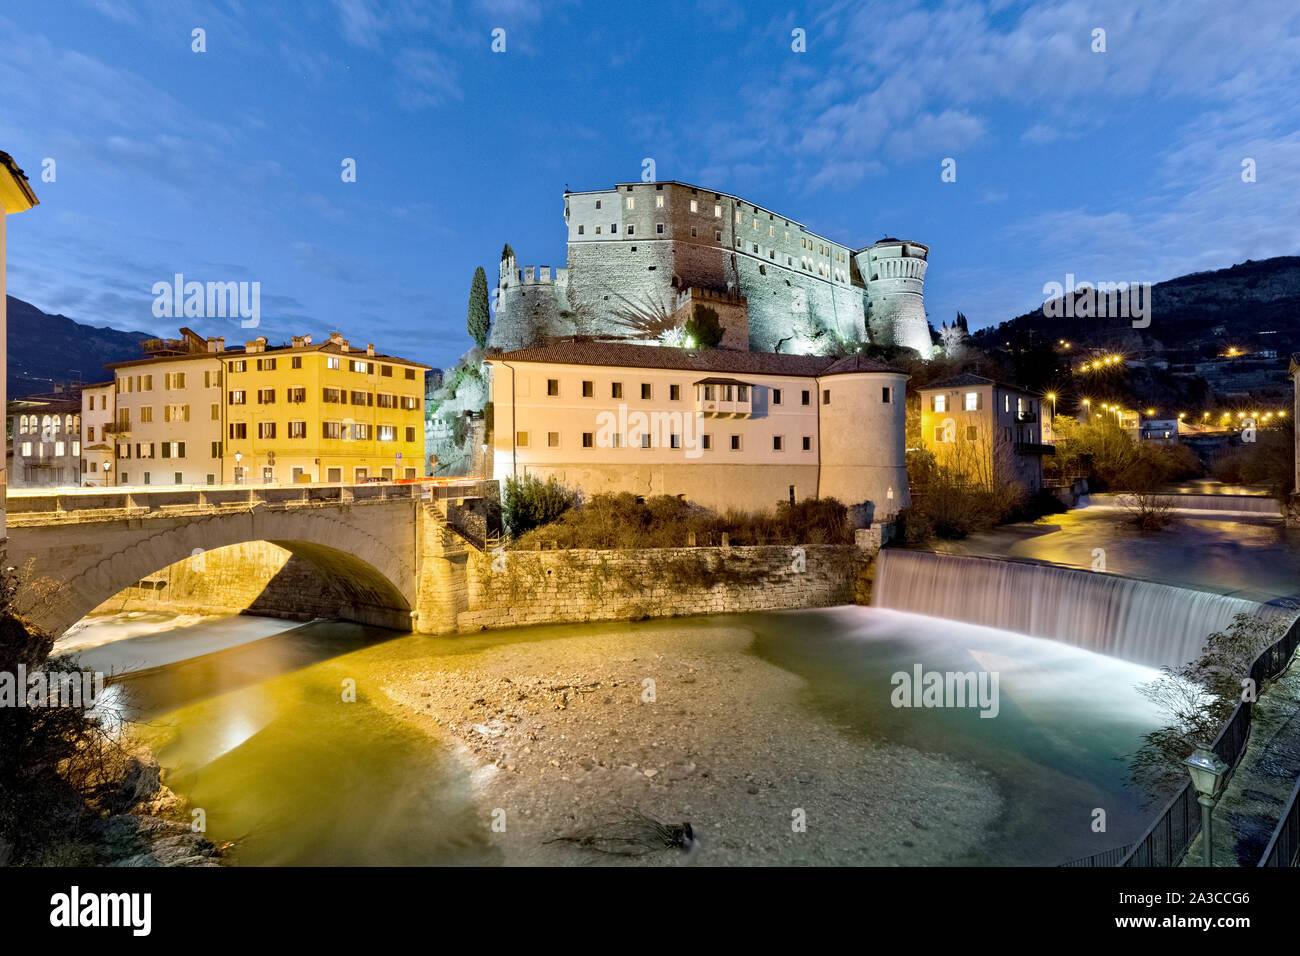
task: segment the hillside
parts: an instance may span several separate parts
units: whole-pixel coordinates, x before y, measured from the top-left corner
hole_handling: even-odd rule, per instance
[[[105,327],[97,328],[77,322],[63,315],[51,315],[22,300],[7,296],[8,398],[49,392],[55,383],[104,381],[112,377],[104,367],[105,363],[129,360],[143,356],[139,343],[153,335],[142,331],[129,332]]]
[[[992,349],[1012,340],[1054,342],[1062,338],[1085,346],[1118,350],[1130,355],[1162,351],[1170,361],[1192,361],[1220,356],[1229,345],[1251,352],[1272,348],[1281,356],[1300,350],[1300,257],[1288,256],[1241,263],[1225,269],[1190,274],[1156,284],[1151,291],[1151,323],[1147,329],[1134,329],[1128,318],[1047,318],[1040,309],[973,333],[972,337],[978,346]]]

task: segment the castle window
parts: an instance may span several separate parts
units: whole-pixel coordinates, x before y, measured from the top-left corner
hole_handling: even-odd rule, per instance
[[[602,227],[598,225],[595,228],[595,234],[600,236]]]
[[[715,232],[715,241],[720,242],[722,239],[722,231],[718,228]]]
[[[634,246],[633,245],[630,249],[631,252],[636,252],[638,247]],[[629,229],[631,228],[630,226]]]
[[[582,435],[582,448],[590,448],[594,447],[594,436],[592,432],[584,432]]]
[[[714,204],[714,218],[721,218],[722,212],[722,208],[720,204]]]
[[[623,398],[623,386],[621,382],[613,382],[611,385],[611,397],[615,399],[619,399]]]
[[[634,235],[634,225],[628,224],[626,231],[627,235]]]
[[[601,210],[601,204],[602,206],[601,200],[596,200],[595,203],[595,209],[599,210],[600,208]]]
[[[560,436],[558,432],[548,432],[547,442],[548,447],[555,448],[560,446]]]
[[[693,226],[691,228],[691,237],[697,237],[698,233],[697,232],[697,227]]]
[[[582,397],[586,398],[590,398],[594,396],[594,385],[592,381],[588,380],[584,380],[582,383]]]
[[[584,232],[584,226],[579,224],[578,229],[578,234],[583,236]],[[597,230],[599,230],[599,227],[597,227]]]
[[[759,227],[758,219],[756,217],[753,221],[753,227],[756,231]]]
[[[891,403],[891,388],[887,386],[883,386],[881,392],[881,397],[882,403]]]
[[[626,200],[626,209],[631,210],[635,209],[635,198],[629,195]]]
[[[802,449],[805,451],[811,451],[812,443],[811,436],[804,436],[802,440]]]
[[[757,244],[752,244],[752,251],[754,254],[758,254],[759,250],[759,248]]]
[[[663,208],[664,202],[664,196],[660,195],[656,197],[656,208]]]
[[[670,390],[669,397],[671,401],[679,401],[681,396],[680,389],[680,385],[674,384],[670,386]]]
[[[778,452],[784,450],[783,436],[773,436],[773,450]]]
[[[547,383],[547,396],[559,396],[559,379],[548,378]]]
[[[771,260],[775,260],[775,250],[769,250],[769,257]]]
[[[766,266],[761,264],[760,267],[760,274],[762,275],[766,275],[767,273]]]
[[[690,210],[693,214],[698,212],[698,201],[693,198],[690,202]]]
[[[741,223],[742,217],[741,211],[737,210],[735,214],[735,221],[738,226]]]
[[[656,234],[664,234],[664,223],[656,223]]]
[[[774,237],[775,233],[775,227],[771,225],[769,227],[769,237]]]
[[[617,234],[617,223],[612,223],[610,229],[610,234]]]
[[[773,388],[771,392],[772,396],[772,405],[778,405],[782,404],[782,390],[778,388]]]

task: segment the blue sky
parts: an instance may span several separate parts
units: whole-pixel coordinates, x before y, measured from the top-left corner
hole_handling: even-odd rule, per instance
[[[502,244],[510,241],[522,264],[564,265],[563,192],[640,179],[643,158],[654,158],[658,175],[737,193],[855,247],[894,234],[932,245],[925,302],[935,325],[962,309],[978,327],[1036,307],[1049,280],[1152,281],[1254,258],[1300,253],[1300,4],[1280,2],[769,3],[762,0],[651,4],[325,0],[307,3],[167,0],[9,0],[0,10],[0,143],[31,176],[42,206],[9,220],[9,293],[94,325],[170,333],[178,323],[154,318],[152,285],[182,271],[188,280],[261,282],[263,333],[273,340],[334,329],[394,353],[446,367],[469,345],[463,321],[473,268],[483,264],[493,282]],[[191,320],[200,333],[247,339],[237,320]],[[340,180],[344,157],[357,160],[357,182]],[[957,182],[940,181],[945,157],[957,160]],[[191,51],[193,28],[205,29],[207,53]],[[494,28],[506,30],[506,52],[490,50]],[[1255,159],[1257,182],[1242,182],[1243,159]],[[807,52],[792,51],[792,30],[805,30]],[[1092,52],[1094,29],[1106,30],[1106,52]],[[40,181],[44,159],[55,160],[56,181]]]

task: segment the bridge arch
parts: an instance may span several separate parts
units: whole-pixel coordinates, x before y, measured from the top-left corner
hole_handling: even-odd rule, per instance
[[[263,541],[276,545],[310,565],[337,595],[339,617],[401,630],[411,629],[418,570],[415,545],[416,501],[393,501],[354,508],[307,508],[281,509],[260,507],[192,514],[21,524],[9,529],[8,562],[25,576],[24,586],[32,589],[29,615],[34,622],[56,637],[114,595],[178,562],[234,545]]]

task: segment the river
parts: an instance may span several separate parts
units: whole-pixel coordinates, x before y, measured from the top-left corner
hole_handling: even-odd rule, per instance
[[[1160,717],[1134,689],[1157,671],[1050,640],[880,608],[842,607],[755,615],[530,628],[446,638],[406,635],[334,621],[300,625],[249,617],[189,619],[159,613],[86,619],[72,637],[87,664],[127,673],[112,685],[117,700],[160,759],[168,785],[205,812],[209,839],[235,842],[232,862],[251,865],[556,864],[1053,864],[1130,842],[1154,815],[1125,784],[1125,760]],[[924,671],[995,673],[999,679],[996,718],[981,717],[979,709],[894,707],[892,676]],[[664,822],[690,822],[699,840],[695,851],[609,852],[602,835],[643,813]],[[1098,809],[1105,812],[1106,832],[1093,832]]]

